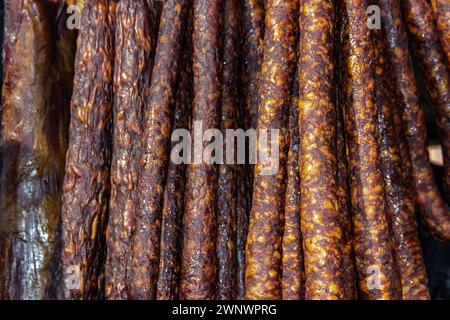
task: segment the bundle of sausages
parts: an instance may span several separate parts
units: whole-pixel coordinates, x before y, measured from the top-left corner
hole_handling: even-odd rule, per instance
[[[422,220],[434,238],[444,242],[450,241],[450,209],[446,202],[450,188],[450,3],[446,0],[83,0],[5,0],[1,137],[0,224],[0,299],[376,299],[429,299],[426,274],[418,234],[418,220]],[[171,155],[178,144],[171,139],[176,129],[187,129],[191,137],[216,132],[214,139],[236,129],[259,132],[255,147],[247,143],[245,161],[210,163],[200,154],[200,162],[175,163]],[[419,62],[434,112],[443,152],[443,190],[439,190],[429,161],[427,131],[411,57],[414,52]],[[262,154],[273,152],[259,137],[268,130],[278,130],[276,171],[267,175],[268,162],[249,162],[250,151]],[[80,15],[79,30],[67,28],[73,12]],[[237,146],[226,145],[222,154],[236,158]],[[211,142],[199,139],[201,150],[209,148]],[[381,19],[378,28],[371,19]],[[197,158],[195,141],[192,158]],[[200,133],[194,128],[201,122]]]

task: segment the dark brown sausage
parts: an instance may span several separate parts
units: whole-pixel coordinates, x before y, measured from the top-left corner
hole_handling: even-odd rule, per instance
[[[450,69],[450,3],[446,0],[431,0],[431,4],[436,21],[436,25],[438,30],[439,30],[441,43],[445,54],[447,58],[447,65]]]
[[[434,113],[443,151],[444,167],[443,183],[448,192],[450,192],[450,71],[445,55],[442,50],[439,37],[439,32],[435,24],[432,9],[427,0],[406,0],[402,2],[405,12],[404,16],[418,57],[422,68],[427,90],[431,99]],[[450,215],[449,213],[447,222],[450,223]],[[446,236],[450,237],[450,233]]]
[[[259,97],[258,81],[258,77],[261,67],[263,52],[264,26],[264,19],[265,13],[264,11],[263,0],[243,0],[242,5],[242,56],[243,74],[242,78],[244,97],[244,128],[247,129],[251,128],[256,129]]]
[[[69,132],[69,146],[66,163],[66,174],[64,185],[62,220],[63,229],[62,231],[63,247],[61,263],[65,278],[63,289],[65,299],[95,298],[102,295],[102,279],[105,250],[105,232],[110,189],[111,133],[112,87],[114,52],[113,40],[114,30],[114,3],[106,0],[97,0],[84,3],[82,15],[83,21],[79,36],[75,69],[74,90],[71,105],[71,120]]]
[[[234,299],[236,295],[236,260],[237,186],[237,166],[235,161],[236,155],[236,147],[225,144],[224,149],[224,164],[218,165],[217,210],[217,243],[216,247],[218,268],[216,292],[216,298],[222,300],[227,300]],[[226,140],[226,129],[237,129],[238,84],[239,70],[239,17],[238,4],[236,0],[225,0],[224,21],[224,39],[222,75],[222,88],[221,115],[220,128]],[[227,159],[226,155],[229,147],[233,147],[235,157],[232,159]],[[232,160],[233,162],[229,164],[227,160]]]
[[[260,103],[258,115],[258,127],[260,137],[257,144],[258,156],[273,153],[269,146],[260,139],[263,131],[269,136],[279,129],[279,158],[265,163],[259,160],[255,168],[255,176],[252,209],[247,240],[246,263],[246,299],[281,299],[282,295],[281,276],[281,259],[285,189],[286,161],[288,150],[288,142],[285,130],[288,126],[289,108],[291,101],[291,87],[295,72],[296,52],[296,45],[298,26],[298,1],[292,0],[267,0],[265,30],[264,55],[261,72],[260,87]]]
[[[351,300],[357,299],[357,293],[356,274],[353,249],[353,243],[352,216],[350,199],[348,166],[347,155],[347,147],[345,137],[345,131],[344,116],[347,94],[345,90],[348,79],[346,69],[346,58],[343,51],[343,39],[348,36],[348,24],[342,10],[346,9],[343,6],[335,5],[335,37],[334,41],[335,59],[335,80],[334,80],[336,99],[336,152],[338,164],[337,166],[338,196],[339,209],[342,217],[342,226],[343,230],[341,246],[342,250],[344,277],[345,275],[344,299]]]
[[[164,204],[162,213],[159,270],[157,286],[157,300],[171,300],[179,298],[179,283],[181,264],[181,259],[180,255],[181,247],[182,218],[184,207],[184,201],[186,174],[186,164],[177,164],[170,162],[168,167],[167,178],[164,195]],[[189,129],[190,124],[192,92],[192,74],[191,59],[192,55],[191,51],[192,47],[190,41],[192,26],[192,8],[190,5],[188,14],[183,23],[184,28],[183,37],[183,52],[180,58],[177,90],[177,94],[175,104],[174,124],[173,129]],[[178,142],[172,142],[172,150]]]
[[[321,1],[303,0],[300,15],[299,101],[300,160],[301,225],[305,254],[305,273],[306,277],[305,294],[305,299],[344,299],[344,273],[342,263],[342,251],[340,247],[342,232],[342,218],[339,210],[337,190],[338,186],[336,178],[337,162],[335,153],[336,117],[333,87],[334,65],[333,60],[334,10],[333,1]]]
[[[422,255],[418,234],[417,224],[415,217],[413,195],[409,192],[407,181],[403,174],[403,162],[401,158],[394,127],[393,114],[393,106],[397,103],[395,95],[395,86],[389,60],[387,56],[387,45],[381,31],[373,29],[375,55],[376,59],[375,68],[376,96],[377,100],[380,156],[386,189],[386,201],[390,214],[395,246],[394,250],[402,284],[403,300],[429,299],[427,284],[427,277]]]
[[[161,216],[167,167],[169,159],[170,136],[172,131],[173,119],[173,103],[178,66],[179,55],[181,54],[182,18],[186,14],[187,0],[172,0],[163,2],[152,78],[149,90],[149,96],[143,121],[143,133],[141,138],[140,173],[137,186],[137,200],[138,212],[135,218],[135,229],[132,235],[130,283],[130,294],[133,299],[155,299],[159,260],[159,249],[161,226]],[[149,5],[153,11],[159,12],[156,2],[150,1]]]
[[[349,79],[346,83],[349,103],[346,105],[345,116],[346,137],[349,151],[349,166],[351,198],[353,210],[354,249],[359,282],[360,299],[400,299],[401,295],[393,252],[393,245],[390,237],[389,218],[384,197],[384,183],[380,168],[377,122],[377,112],[374,100],[374,81],[372,73],[372,64],[374,56],[367,20],[366,12],[369,2],[364,0],[344,0],[345,12],[348,18],[348,39],[344,39],[344,48],[347,61],[346,66]]]
[[[435,183],[431,166],[429,162],[427,147],[427,134],[424,113],[420,105],[412,64],[408,48],[408,40],[403,22],[399,2],[392,0],[379,0],[379,4],[382,10],[382,26],[389,45],[388,49],[396,85],[400,99],[405,132],[404,133],[410,153],[413,186],[417,195],[417,201],[420,208],[420,213],[430,232],[438,239],[445,240],[450,240],[450,226],[449,209],[443,200]]]
[[[3,164],[1,174],[0,203],[0,299],[43,299],[47,297],[46,287],[54,281],[53,266],[58,234],[58,222],[60,217],[62,184],[64,176],[65,153],[67,149],[67,135],[72,72],[63,68],[71,63],[65,60],[59,47],[66,39],[65,35],[58,33],[57,7],[47,1],[5,1],[5,23],[3,67],[4,82],[2,92],[1,147]],[[72,58],[74,46],[72,42],[71,50]]]
[[[292,103],[290,107],[289,124],[289,149],[287,163],[287,181],[284,212],[285,218],[282,245],[282,300],[299,300],[304,299],[304,284],[305,280],[302,241],[302,236],[300,226],[300,188],[299,165],[299,150],[300,144],[298,122],[298,71],[294,79]]]
[[[116,16],[115,43],[114,84],[114,124],[113,149],[111,169],[111,194],[107,235],[107,243],[108,253],[105,272],[105,298],[110,299],[126,299],[130,297],[129,279],[131,268],[131,241],[132,235],[135,230],[135,219],[138,211],[136,207],[137,195],[137,185],[140,169],[139,159],[140,151],[140,140],[142,133],[142,119],[149,96],[149,88],[153,65],[155,42],[152,27],[153,21],[150,9],[146,0],[122,0],[118,5]]]
[[[201,163],[193,163],[188,166],[183,223],[183,241],[180,298],[189,300],[196,299],[213,299],[215,295],[216,263],[215,255],[216,235],[216,207],[217,185],[217,165],[205,163],[202,159]],[[192,139],[201,139],[207,129],[217,129],[219,124],[221,85],[221,52],[220,48],[222,28],[222,20],[223,0],[195,0],[193,16],[194,21],[193,40],[194,99],[192,108],[192,119],[194,127],[200,123],[202,130],[193,130]],[[193,159],[201,155],[193,147]],[[205,147],[208,143],[199,141]],[[197,136],[195,131],[202,131]]]

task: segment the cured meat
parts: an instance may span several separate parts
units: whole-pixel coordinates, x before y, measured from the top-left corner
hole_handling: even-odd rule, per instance
[[[433,13],[430,4],[425,0],[407,0],[402,2],[405,12],[405,18],[415,49],[417,55],[421,63],[422,68],[427,90],[431,99],[443,151],[444,167],[443,183],[445,188],[450,192],[450,73],[449,64],[447,62],[440,43],[439,34],[433,19]],[[450,223],[450,213],[447,222]]]
[[[302,241],[302,236],[300,228],[300,188],[299,165],[299,150],[300,144],[298,122],[298,72],[294,79],[292,103],[290,107],[289,128],[290,132],[289,137],[289,148],[287,164],[287,181],[285,201],[285,217],[282,246],[282,296],[283,300],[299,300],[304,299],[304,284],[305,280]]]
[[[215,298],[216,261],[215,257],[216,235],[215,225],[216,221],[217,169],[216,165],[205,163],[202,158],[201,163],[193,163],[188,166],[183,223],[183,238],[180,298],[189,300],[202,299],[211,299]],[[220,45],[222,37],[222,20],[223,0],[195,0],[193,15],[193,47],[194,97],[192,109],[192,121],[194,126],[201,124],[200,136],[192,135],[194,140],[199,139],[204,148],[207,144],[201,140],[206,130],[218,128],[219,123],[221,87],[221,54]],[[194,158],[199,157],[194,149]]]
[[[139,159],[141,148],[142,120],[150,95],[149,90],[152,73],[155,47],[154,31],[155,25],[151,5],[145,0],[122,0],[118,5],[116,14],[114,80],[114,88],[113,147],[111,169],[111,193],[107,234],[107,243],[108,253],[105,272],[105,298],[110,299],[126,299],[131,297],[129,284],[131,269],[131,241],[132,235],[135,230],[135,221],[138,210],[135,203],[138,199],[137,186],[140,169]]]
[[[234,153],[233,163],[229,164],[226,157],[229,145],[225,144],[224,151],[224,164],[218,165],[217,208],[217,243],[216,247],[218,268],[216,295],[216,299],[227,300],[234,299],[236,294],[236,250],[237,204],[237,180],[236,149],[233,143]],[[238,84],[239,70],[239,17],[238,4],[236,0],[225,0],[224,21],[224,39],[222,77],[222,91],[220,128],[224,137],[226,137],[226,129],[237,129]]]
[[[179,283],[181,264],[180,249],[181,251],[181,242],[182,218],[184,207],[184,201],[186,174],[186,164],[176,164],[170,161],[168,170],[164,196],[164,204],[162,214],[162,224],[161,233],[159,270],[157,286],[157,300],[171,300],[179,298]],[[190,38],[192,27],[192,7],[189,7],[189,11],[184,23],[183,48],[183,53],[180,57],[176,100],[175,104],[174,129],[189,129],[190,123],[192,92],[192,70],[190,62],[192,57]],[[175,143],[172,143],[172,151]]]
[[[379,4],[382,9],[383,30],[389,44],[388,48],[396,86],[398,90],[404,128],[411,161],[412,177],[412,183],[417,194],[416,199],[420,208],[420,213],[428,229],[434,237],[443,240],[450,240],[450,220],[449,209],[442,198],[434,180],[432,169],[429,160],[427,148],[427,133],[424,113],[420,105],[412,64],[408,48],[408,41],[400,10],[400,4],[392,0],[379,0]]]
[[[61,264],[64,275],[63,292],[66,299],[91,299],[103,296],[103,274],[105,254],[105,231],[107,222],[110,187],[111,139],[112,90],[114,51],[114,27],[115,3],[107,0],[94,0],[85,2],[82,13],[83,21],[79,35],[75,68],[74,90],[71,103],[71,117],[69,133],[69,147],[66,160],[66,173],[64,183],[62,218],[62,232],[63,246]]]
[[[334,41],[335,49],[335,77],[334,81],[336,98],[336,152],[338,165],[337,166],[338,197],[339,209],[341,213],[343,230],[341,247],[342,251],[344,276],[345,278],[344,299],[353,300],[357,298],[356,272],[355,268],[353,248],[353,234],[352,217],[349,188],[349,177],[345,133],[344,114],[347,102],[346,98],[348,94],[345,89],[348,80],[346,69],[346,57],[343,51],[343,43],[344,39],[348,39],[348,24],[347,17],[343,14],[344,6],[335,5],[335,37]]]
[[[346,137],[349,151],[349,166],[351,198],[352,206],[354,211],[353,216],[354,250],[359,282],[359,298],[364,299],[399,299],[401,295],[398,277],[389,228],[389,218],[384,197],[384,183],[380,168],[377,122],[377,112],[374,100],[374,80],[372,74],[372,61],[374,57],[369,29],[367,25],[366,9],[369,1],[344,0],[345,10],[348,20],[348,39],[344,39],[344,48],[346,56],[346,69],[347,75],[351,80],[346,83],[349,103],[346,105],[345,116]]]
[[[288,126],[289,108],[291,101],[291,87],[295,73],[298,8],[298,1],[292,0],[268,0],[266,10],[266,30],[264,46],[264,56],[262,64],[259,94],[260,94],[260,105],[258,115],[258,125],[259,137],[263,131],[268,135],[272,135],[273,130],[280,130],[278,138],[279,146],[279,158],[270,160],[265,163],[261,161],[255,166],[255,177],[252,208],[247,243],[245,280],[246,278],[246,299],[278,299],[282,298],[281,273],[281,253],[282,247],[284,203],[285,193],[286,161],[288,150],[288,142],[285,130]],[[258,155],[267,154],[273,151],[264,139],[258,139],[257,147]]]
[[[447,65],[450,69],[450,3],[445,0],[432,0],[430,1],[436,21],[436,26],[440,33],[440,38],[442,46],[447,58]]]
[[[338,186],[336,178],[337,162],[335,153],[336,141],[336,113],[333,98],[333,79],[334,73],[333,50],[334,20],[334,7],[332,1],[303,0],[300,21],[299,98],[300,163],[301,224],[305,254],[305,273],[306,277],[305,294],[305,299],[344,299],[344,272],[342,264],[342,252],[340,247],[342,234],[342,219],[338,202]]]
[[[132,251],[130,279],[130,294],[133,299],[155,299],[159,260],[159,247],[161,232],[161,216],[167,167],[169,156],[170,138],[173,122],[173,101],[175,94],[175,85],[177,78],[178,62],[181,51],[182,22],[187,8],[187,1],[183,0],[176,1],[164,1],[159,28],[159,32],[155,58],[155,64],[149,90],[149,99],[143,123],[142,150],[140,158],[141,170],[138,182],[138,199],[137,204],[139,211],[135,218],[132,239]]]
[[[0,284],[0,299],[46,299],[46,288],[54,279],[52,267],[54,254],[57,247],[58,227],[61,205],[61,194],[64,171],[65,154],[67,147],[67,125],[70,95],[70,74],[65,74],[62,66],[66,63],[57,47],[61,40],[56,31],[56,8],[46,1],[5,1],[5,30],[3,48],[3,75],[1,136],[2,162],[0,197]]]
[[[394,239],[396,259],[401,278],[403,300],[429,299],[427,283],[427,277],[420,246],[417,223],[415,219],[414,202],[411,193],[409,193],[407,181],[402,174],[403,165],[395,133],[392,108],[396,103],[393,77],[390,71],[390,62],[387,56],[387,45],[380,31],[374,30],[374,48],[376,56],[375,73],[379,133],[380,155],[386,189],[386,202],[390,213]]]

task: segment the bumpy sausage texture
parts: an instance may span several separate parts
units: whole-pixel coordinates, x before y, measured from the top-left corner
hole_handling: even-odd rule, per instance
[[[377,119],[377,112],[374,100],[374,81],[372,73],[372,63],[374,56],[369,29],[367,23],[366,9],[369,1],[344,0],[345,10],[348,20],[348,38],[344,40],[344,48],[347,62],[346,66],[349,79],[346,84],[346,91],[349,95],[345,113],[346,138],[348,143],[351,198],[353,209],[354,250],[359,282],[359,291],[361,299],[396,299],[401,298],[400,283],[397,272],[389,226],[389,218],[384,197],[384,181],[380,170]]]
[[[341,243],[343,221],[338,202],[338,186],[336,178],[337,163],[335,151],[336,143],[336,116],[333,87],[334,68],[333,53],[334,19],[334,10],[333,1],[303,0],[301,5],[300,22],[299,96],[300,161],[301,224],[305,254],[305,299],[344,299],[344,274]]]
[[[357,298],[356,271],[354,259],[353,246],[352,214],[351,209],[348,179],[349,174],[348,172],[347,149],[345,135],[344,114],[347,94],[345,90],[348,79],[345,65],[346,65],[342,42],[348,34],[348,23],[343,19],[347,18],[343,14],[344,7],[335,4],[335,37],[334,41],[335,61],[335,76],[334,83],[335,87],[336,115],[336,154],[338,163],[337,167],[338,197],[339,209],[341,213],[343,231],[341,249],[342,249],[343,267],[345,279],[345,292],[344,299],[353,300]]]
[[[184,207],[184,201],[186,174],[186,164],[177,164],[170,162],[168,167],[167,178],[164,194],[164,204],[162,213],[159,269],[157,287],[157,300],[170,300],[179,298],[179,283],[181,264],[180,249],[181,251],[181,225]],[[190,123],[190,114],[192,95],[192,69],[190,61],[192,54],[192,48],[190,40],[192,27],[192,5],[183,23],[184,28],[183,37],[183,51],[180,56],[177,86],[177,92],[175,104],[174,119],[173,129],[189,129]],[[174,147],[179,142],[172,142],[172,151]]]
[[[434,21],[433,13],[430,5],[427,0],[406,0],[402,2],[405,12],[404,16],[418,57],[422,68],[427,90],[431,99],[443,152],[444,167],[443,184],[447,191],[450,192],[450,72],[449,65],[443,52],[439,37],[439,32]],[[448,217],[450,223],[450,214]]]
[[[175,97],[175,85],[177,77],[179,55],[181,54],[182,18],[186,14],[187,1],[164,1],[161,8],[153,1],[149,2],[157,16],[162,9],[160,21],[153,73],[149,90],[149,99],[143,121],[143,132],[141,140],[142,149],[140,159],[141,170],[138,182],[138,198],[136,203],[138,207],[138,213],[135,220],[135,231],[132,236],[132,241],[130,293],[133,299],[155,299],[159,260],[159,249],[161,229],[161,216],[167,167],[169,159],[170,136],[172,131],[173,119],[173,101]]]
[[[218,212],[217,217],[217,243],[216,247],[218,268],[216,294],[216,298],[224,300],[234,299],[236,295],[236,250],[237,194],[237,178],[236,151],[235,144],[231,145],[225,144],[224,149],[224,163],[218,166],[217,208]],[[224,21],[223,27],[224,31],[224,43],[222,65],[222,91],[220,129],[225,138],[227,129],[237,129],[238,86],[239,68],[239,19],[238,2],[235,0],[225,0]],[[227,154],[231,151],[227,148],[233,148],[234,158],[228,159]],[[230,164],[228,160],[234,161]]]
[[[379,0],[379,4],[382,10],[382,27],[389,45],[388,49],[395,82],[399,95],[403,125],[411,162],[412,178],[412,183],[417,194],[416,199],[420,208],[420,213],[428,229],[434,237],[445,241],[450,239],[450,211],[440,194],[435,182],[427,150],[427,136],[424,112],[420,106],[419,95],[416,85],[415,77],[409,52],[407,36],[403,22],[399,2],[392,0]]]
[[[215,298],[216,261],[215,257],[216,229],[217,166],[207,163],[202,158],[201,163],[193,163],[188,166],[185,200],[185,208],[183,220],[183,238],[180,298],[185,299],[211,299]],[[217,129],[219,124],[221,87],[221,53],[220,46],[222,39],[222,20],[223,0],[194,0],[193,50],[194,96],[192,111],[193,126],[201,126],[201,130],[197,129],[192,136],[194,140],[193,156],[194,160],[203,155],[197,153],[195,140],[206,148],[207,143],[202,141],[203,134],[209,129]]]
[[[438,30],[439,30],[441,43],[442,46],[447,59],[447,65],[450,69],[450,3],[446,0],[431,0],[431,4],[436,21],[436,25]]]
[[[255,170],[255,176],[252,208],[247,243],[245,280],[246,278],[246,299],[278,299],[282,298],[281,273],[281,259],[285,189],[286,161],[288,150],[288,143],[285,131],[288,125],[289,109],[291,102],[291,89],[295,71],[297,34],[298,28],[298,0],[268,0],[266,10],[266,32],[264,44],[264,55],[261,72],[260,87],[260,101],[257,126],[260,138],[257,144],[258,156],[272,154],[272,158],[267,161],[258,160]],[[260,139],[263,133],[271,136],[279,129],[278,136],[279,157],[273,160],[273,156],[277,150],[272,150],[266,139]]]
[[[67,130],[72,74],[69,67],[66,74],[64,66],[69,64],[58,47],[66,39],[64,35],[58,33],[56,7],[48,1],[5,1],[5,24],[3,66],[4,84],[2,94],[1,146],[3,166],[1,174],[0,203],[0,299],[43,299],[47,297],[46,287],[54,281],[53,259],[57,245],[59,216],[60,218],[62,182],[64,175],[65,154],[67,147]]]
[[[71,117],[69,133],[69,147],[66,160],[66,173],[64,184],[62,219],[62,236],[63,246],[61,260],[64,279],[63,287],[64,299],[97,298],[102,296],[103,274],[106,242],[105,238],[110,190],[111,134],[112,90],[114,52],[114,25],[115,1],[99,0],[85,2],[82,13],[83,19],[79,35],[75,71],[74,90],[71,103]]]
[[[129,279],[131,268],[131,238],[135,228],[137,192],[137,185],[140,169],[139,157],[141,149],[140,138],[143,130],[141,126],[143,116],[149,97],[149,86],[152,73],[155,42],[152,27],[153,22],[151,10],[146,0],[122,0],[118,5],[116,14],[114,80],[114,91],[113,148],[111,170],[111,194],[107,235],[107,243],[108,253],[105,272],[105,298],[110,299],[125,299],[130,297]]]
[[[285,215],[282,246],[282,300],[299,300],[304,299],[304,282],[305,280],[302,241],[302,237],[300,225],[300,188],[299,165],[299,150],[300,144],[298,124],[298,72],[296,72],[293,85],[292,102],[290,107],[289,124],[289,149],[287,163],[287,179],[284,214]]]
[[[375,67],[375,75],[379,133],[380,155],[382,170],[386,188],[386,201],[390,214],[395,246],[394,250],[402,284],[402,296],[404,300],[421,299],[429,299],[427,284],[427,276],[422,256],[415,216],[413,195],[409,192],[407,181],[402,172],[404,168],[400,153],[394,128],[393,107],[397,102],[395,95],[395,86],[388,56],[387,44],[381,30],[373,30],[375,56],[376,60]]]

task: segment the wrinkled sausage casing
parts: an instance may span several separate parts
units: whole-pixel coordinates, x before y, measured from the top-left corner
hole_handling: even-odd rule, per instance
[[[225,144],[224,150],[225,164],[218,165],[217,207],[218,211],[217,216],[217,243],[216,248],[218,268],[216,295],[216,299],[227,300],[234,299],[236,295],[236,246],[237,200],[237,180],[236,149],[235,145],[229,146]],[[223,50],[222,67],[222,92],[220,128],[224,137],[226,137],[226,129],[237,129],[237,123],[239,60],[239,19],[238,2],[235,0],[225,0],[224,21],[223,28],[224,32],[223,39],[224,46]],[[226,157],[229,147],[234,148],[233,152],[234,156],[232,164],[228,164]]]
[[[64,299],[87,299],[103,297],[103,274],[105,254],[105,231],[107,220],[110,188],[111,132],[112,93],[114,50],[114,29],[115,1],[96,0],[84,3],[82,14],[83,20],[78,39],[74,86],[71,104],[71,117],[69,133],[69,148],[67,153],[64,185],[62,219],[62,234],[63,246],[61,260],[64,279],[63,285]]]
[[[399,3],[393,0],[378,0],[382,10],[382,25],[385,36],[389,44],[388,48],[396,86],[398,90],[402,120],[404,129],[403,133],[407,143],[411,164],[412,182],[420,210],[420,214],[428,229],[435,238],[445,241],[450,239],[450,218],[449,209],[440,194],[434,179],[433,172],[429,160],[427,145],[427,135],[424,111],[421,107],[412,64],[408,47],[408,40]]]
[[[139,161],[142,130],[142,118],[149,96],[149,90],[153,61],[155,43],[153,26],[154,22],[151,9],[146,0],[123,0],[118,5],[116,13],[115,41],[114,87],[113,147],[111,169],[111,193],[107,234],[107,248],[108,253],[105,272],[105,298],[110,299],[125,299],[130,297],[129,279],[131,268],[131,239],[134,229],[137,210],[136,204],[137,198],[137,182],[139,177],[140,167]]]
[[[439,32],[436,26],[431,6],[427,0],[406,0],[402,2],[405,11],[404,14],[408,29],[423,71],[426,87],[431,100],[442,147],[444,164],[443,184],[447,191],[450,192],[450,71],[449,64],[442,48],[439,37]],[[448,216],[447,227],[450,222],[450,213]],[[450,229],[446,229],[449,234]]]
[[[300,142],[298,124],[298,72],[294,79],[292,103],[290,108],[289,123],[289,148],[287,164],[287,180],[285,200],[285,215],[282,246],[282,296],[283,300],[297,300],[304,299],[304,285],[305,279],[303,258],[302,237],[300,226],[300,191],[299,162],[299,146]]]
[[[58,227],[61,205],[61,193],[64,174],[65,153],[67,148],[67,129],[72,71],[68,60],[73,52],[73,37],[68,42],[66,35],[58,34],[56,8],[46,1],[28,1],[5,1],[4,70],[3,68],[4,81],[2,99],[1,145],[3,157],[3,166],[1,174],[0,209],[0,299],[42,299],[47,297],[46,289],[54,280],[57,271],[53,267],[53,259],[57,243]]]
[[[376,55],[375,72],[376,92],[378,116],[380,154],[383,176],[386,188],[386,200],[391,220],[395,250],[394,250],[402,285],[402,296],[404,300],[421,299],[429,299],[427,284],[427,276],[422,256],[415,217],[413,196],[408,189],[408,180],[403,174],[403,159],[401,158],[394,125],[393,108],[397,103],[393,76],[390,72],[390,60],[388,56],[387,44],[381,31],[373,30],[375,57]]]
[[[351,194],[351,199],[353,210],[354,250],[359,282],[359,291],[361,299],[397,299],[401,297],[398,275],[394,258],[389,226],[389,218],[384,197],[384,181],[380,170],[377,119],[377,112],[374,100],[374,81],[372,73],[372,63],[374,56],[369,29],[367,25],[366,9],[369,1],[344,0],[345,12],[348,18],[348,37],[344,42],[344,49],[346,57],[346,71],[350,80],[346,83],[349,102],[346,107],[345,116],[346,137],[349,151],[349,167]]]
[[[215,298],[216,261],[215,257],[216,229],[217,167],[213,164],[205,163],[203,159],[200,164],[193,163],[188,166],[185,200],[185,209],[183,219],[183,236],[182,261],[180,285],[180,298],[189,300],[202,299],[211,299]],[[221,15],[223,8],[223,0],[195,0],[193,14],[193,47],[194,97],[192,108],[192,121],[194,125],[201,123],[202,127],[201,137],[191,137],[201,141],[204,132],[209,129],[217,129],[219,125],[221,86],[221,66],[220,59],[221,55],[220,44],[222,40],[222,20]],[[207,142],[202,142],[205,149]],[[195,153],[194,149],[193,156],[198,157]]]
[[[180,254],[182,237],[181,232],[181,225],[184,208],[185,187],[186,175],[186,164],[177,164],[170,162],[168,167],[167,178],[164,194],[164,203],[161,221],[161,232],[159,269],[157,287],[157,300],[171,300],[179,298],[179,282],[181,267],[181,258]],[[180,129],[188,129],[190,125],[192,94],[192,69],[191,65],[192,49],[190,40],[192,28],[192,6],[190,6],[187,15],[184,20],[183,29],[183,48],[180,57],[176,98],[175,105],[173,130]],[[177,143],[179,142],[172,142],[171,151]]]
[[[301,5],[300,20],[299,98],[300,161],[301,225],[305,255],[305,299],[343,299],[345,285],[341,243],[342,233],[342,216],[338,202],[338,186],[336,178],[337,162],[335,153],[336,143],[336,114],[333,89],[334,67],[333,57],[334,13],[333,1],[316,1],[304,0]]]
[[[260,137],[263,130],[270,137],[275,130],[279,130],[278,135],[279,158],[263,162],[259,161],[255,168],[255,176],[252,208],[247,243],[245,280],[246,278],[246,299],[281,299],[282,295],[281,272],[281,257],[284,216],[286,164],[288,145],[286,130],[288,123],[292,84],[295,72],[297,31],[298,27],[298,1],[273,0],[267,2],[266,10],[264,56],[261,70],[260,89],[260,101],[257,126]],[[258,139],[257,147],[259,155],[269,155],[275,152],[263,139]]]
[[[169,159],[170,136],[172,131],[173,119],[173,100],[175,96],[175,86],[178,70],[179,55],[181,51],[182,19],[186,12],[187,1],[165,1],[162,5],[160,18],[155,60],[149,93],[149,99],[143,121],[142,150],[140,158],[141,170],[138,183],[138,198],[137,205],[139,209],[135,222],[135,231],[132,237],[131,279],[130,286],[131,295],[133,299],[155,299],[158,272],[161,230],[161,215],[164,197],[164,188],[166,180],[167,166]],[[152,5],[156,6],[158,2],[150,1]]]
[[[341,72],[346,70],[346,64],[342,42],[348,34],[348,24],[345,19],[346,17],[343,13],[344,7],[335,2],[335,37],[334,41],[335,61],[335,80],[336,118],[336,151],[338,166],[337,164],[338,201],[342,219],[342,249],[343,267],[345,279],[345,292],[344,299],[353,300],[357,298],[356,270],[354,259],[353,244],[352,215],[348,179],[348,165],[345,134],[344,114],[347,101],[346,82],[348,81],[347,72]]]

